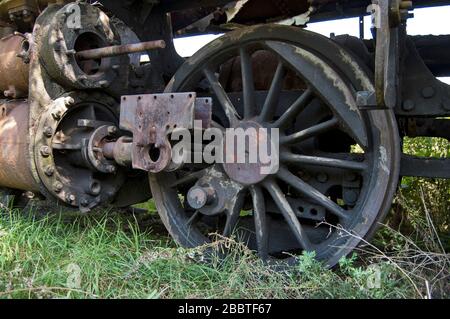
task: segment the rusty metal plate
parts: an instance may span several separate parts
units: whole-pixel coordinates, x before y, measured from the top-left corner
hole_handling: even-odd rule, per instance
[[[133,149],[132,164],[133,168],[147,171],[155,173],[163,170],[168,167],[171,161],[171,146],[167,136],[176,129],[194,129],[194,120],[201,120],[204,128],[209,127],[211,119],[211,105],[212,103],[210,98],[197,98],[195,92],[189,92],[187,93],[158,94],[126,96],[122,97],[120,125],[122,129],[129,131],[133,133]]]

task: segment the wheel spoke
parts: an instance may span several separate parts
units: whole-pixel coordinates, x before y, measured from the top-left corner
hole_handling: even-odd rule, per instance
[[[284,163],[299,165],[307,165],[327,167],[344,169],[356,171],[364,171],[367,169],[367,165],[365,162],[361,162],[346,160],[322,157],[312,156],[299,155],[286,152],[282,152],[280,155],[280,161]]]
[[[240,48],[240,53],[241,67],[243,86],[244,111],[244,118],[248,119],[254,115],[256,107],[255,98],[254,82],[251,56],[245,48]]]
[[[227,218],[224,230],[222,235],[225,237],[230,237],[235,229],[239,219],[242,209],[243,209],[245,197],[243,191],[236,196],[235,201],[232,208],[228,209],[226,212]]]
[[[283,88],[283,83],[286,71],[282,62],[279,62],[270,88],[263,107],[260,116],[260,121],[264,122],[272,120],[275,113],[279,98],[281,92]]]
[[[219,102],[222,106],[231,126],[233,126],[238,120],[239,116],[234,106],[229,97],[223,88],[214,72],[209,68],[204,68],[203,72]]]
[[[297,144],[312,137],[319,135],[332,129],[338,126],[339,120],[335,118],[327,121],[319,124],[291,135],[280,138],[280,145],[293,144]]]
[[[203,169],[196,172],[188,173],[186,174],[188,175],[181,177],[183,178],[178,179],[171,184],[170,183],[169,187],[175,187],[193,182],[197,180],[203,176],[206,172],[207,169]]]
[[[355,100],[353,91],[342,78],[337,71],[328,64],[313,53],[299,47],[289,44],[273,41],[267,41],[266,46],[283,59],[285,63],[295,69],[310,86],[314,87],[315,91],[322,101],[326,103],[344,125],[343,129],[362,146],[365,148],[368,146],[368,138],[364,122]]]
[[[251,194],[253,203],[253,211],[255,223],[255,228],[257,244],[258,252],[260,257],[265,261],[268,257],[268,240],[269,238],[266,216],[265,199],[261,188],[257,186],[253,186],[249,189]]]
[[[277,176],[283,181],[289,185],[302,194],[328,210],[335,215],[344,220],[348,218],[345,211],[338,205],[330,199],[314,188],[290,172],[285,168],[280,168]]]
[[[304,250],[308,251],[312,251],[312,245],[307,236],[296,215],[292,207],[279,187],[274,181],[270,180],[266,180],[263,184],[270,194],[274,201],[277,206],[280,210],[301,246]]]
[[[287,126],[292,123],[297,116],[305,109],[314,97],[313,89],[309,88],[288,108],[288,110],[271,126],[279,128],[283,128]]]

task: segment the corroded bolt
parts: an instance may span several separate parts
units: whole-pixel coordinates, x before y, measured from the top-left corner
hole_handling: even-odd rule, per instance
[[[45,126],[43,131],[44,135],[49,138],[53,136],[53,129],[51,127],[47,126]]]
[[[49,167],[48,165],[45,169],[45,174],[49,177],[53,176],[55,171],[55,168],[54,167],[49,165]]]
[[[60,120],[62,116],[62,112],[59,110],[57,111],[56,111],[52,113],[52,117],[56,120]]]
[[[63,188],[63,184],[60,182],[56,182],[53,184],[53,188],[56,193],[57,193],[61,192]]]
[[[113,126],[109,126],[111,127],[108,127],[108,134],[113,135],[117,133],[118,131],[117,127]]]
[[[70,97],[67,97],[64,102],[66,106],[71,106],[75,104],[75,102],[74,98]]]
[[[51,150],[49,146],[42,146],[40,150],[42,156],[47,157],[51,155]]]

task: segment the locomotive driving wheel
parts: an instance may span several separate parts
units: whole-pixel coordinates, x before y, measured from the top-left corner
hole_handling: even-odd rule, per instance
[[[314,251],[317,258],[332,267],[344,256],[372,234],[389,209],[397,186],[399,170],[399,139],[394,115],[391,110],[362,111],[358,109],[355,96],[357,91],[374,91],[372,82],[354,58],[328,38],[292,27],[265,25],[242,29],[225,35],[205,47],[192,57],[176,74],[165,92],[181,92],[196,91],[199,95],[212,96],[214,101],[213,120],[221,128],[257,127],[280,130],[279,167],[266,176],[255,174],[253,165],[239,165],[217,164],[211,165],[187,164],[178,171],[150,175],[151,188],[159,212],[170,234],[183,246],[194,247],[210,242],[211,234],[234,235],[267,261],[280,260],[290,262],[303,251]],[[223,81],[227,66],[238,64],[240,78],[232,80],[239,85],[229,85]],[[262,88],[259,79],[262,73],[272,72],[270,84]],[[254,58],[259,55],[268,57],[259,65]]]

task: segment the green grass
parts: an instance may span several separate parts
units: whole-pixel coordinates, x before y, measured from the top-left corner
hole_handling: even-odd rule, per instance
[[[151,219],[151,223],[136,220],[133,216],[112,215],[108,217],[80,218],[64,221],[55,216],[38,220],[25,216],[16,210],[3,215],[0,221],[0,298],[393,298],[420,297],[409,280],[391,262],[383,261],[377,265],[381,275],[379,286],[371,287],[371,283],[378,277],[374,268],[363,266],[357,257],[343,260],[337,270],[327,270],[308,253],[300,257],[296,266],[288,270],[272,269],[262,264],[254,254],[233,241],[229,241],[232,253],[224,260],[214,259],[210,262],[201,261],[206,247],[193,250],[187,250],[177,247],[164,232],[154,232],[153,229],[162,229],[157,220]]]
[[[204,253],[209,247],[188,250],[178,247],[170,238],[155,213],[153,202],[140,205],[153,213],[137,216],[113,213],[65,219],[54,215],[42,218],[14,210],[2,210],[0,217],[0,298],[289,298],[416,298],[435,297],[448,298],[450,294],[450,265],[448,232],[450,223],[450,181],[415,179],[404,179],[390,216],[373,241],[359,250],[357,255],[342,260],[335,270],[325,269],[310,253],[299,257],[295,266],[287,270],[274,269],[262,264],[255,254],[232,240],[213,244],[213,248],[226,244],[232,252],[224,259],[215,258],[205,263]],[[407,141],[404,148],[415,154],[449,156],[448,143],[432,139],[423,141]]]

